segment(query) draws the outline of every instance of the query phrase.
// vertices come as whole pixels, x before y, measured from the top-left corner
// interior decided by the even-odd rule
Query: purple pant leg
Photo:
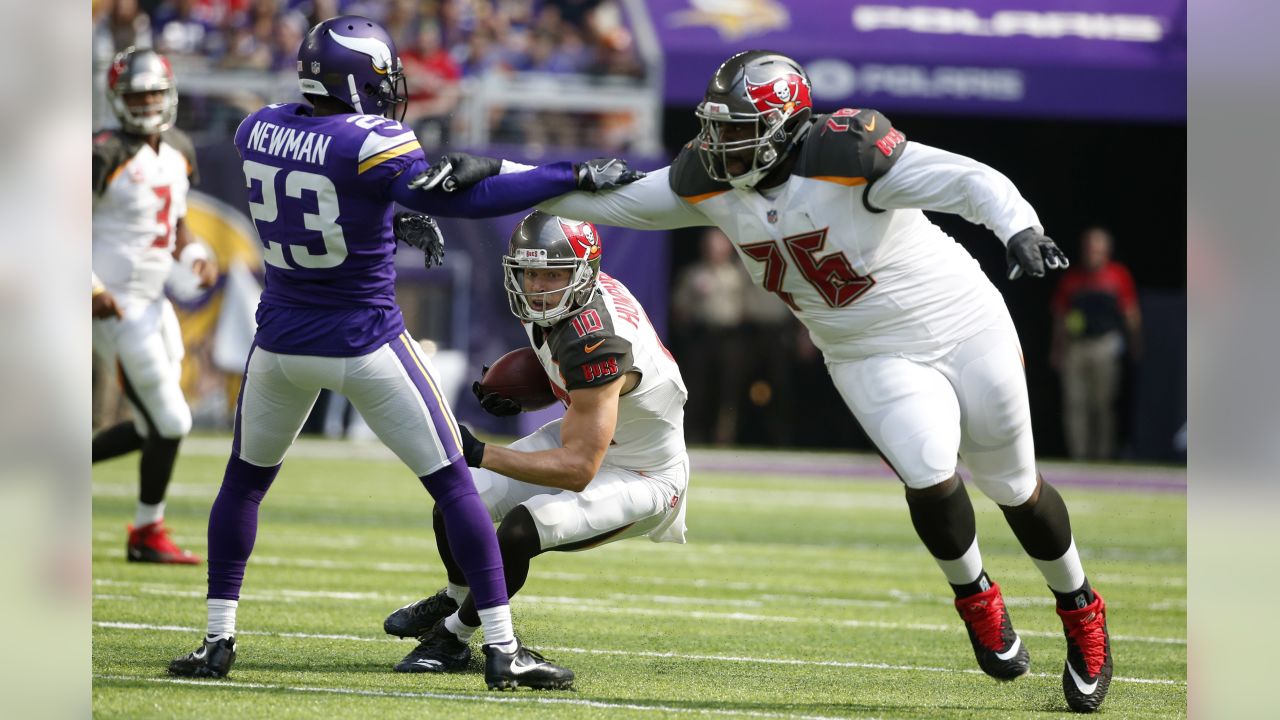
[[[466,578],[477,609],[485,609],[509,604],[501,555],[491,519],[475,488],[469,469],[460,457],[450,465],[420,479],[435,500],[443,516],[448,543],[454,557]]]
[[[258,467],[233,456],[228,463],[221,487],[211,509],[208,528],[208,598],[238,600],[246,565],[256,539],[259,506],[282,465]]]

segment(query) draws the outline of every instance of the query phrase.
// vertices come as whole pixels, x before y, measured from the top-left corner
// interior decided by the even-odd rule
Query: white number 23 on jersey
[[[285,270],[298,268],[321,269],[336,267],[344,261],[348,253],[342,229],[336,222],[339,215],[337,192],[332,180],[323,175],[292,169],[284,178],[284,190],[286,197],[301,198],[304,191],[314,192],[316,199],[317,213],[303,213],[304,228],[319,232],[324,239],[324,251],[315,254],[305,245],[289,244],[287,253],[284,244],[273,241],[265,241],[264,260],[271,265]],[[269,223],[277,220],[279,214],[277,198],[276,176],[282,169],[254,161],[246,160],[244,166],[247,187],[251,188],[255,179],[261,184],[262,202],[249,201],[250,214],[255,222]]]

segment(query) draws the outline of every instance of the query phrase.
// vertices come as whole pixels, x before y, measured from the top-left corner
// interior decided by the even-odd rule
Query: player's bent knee
[[[914,495],[918,494],[945,493],[953,484],[948,484],[952,479],[957,477],[954,470],[948,472],[922,477],[906,477],[902,478],[908,493]]]
[[[158,435],[167,439],[180,439],[188,435],[192,427],[192,418],[189,408],[184,404],[180,407],[168,408],[152,416],[155,423],[155,430]]]
[[[1027,468],[1016,473],[1000,477],[981,477],[977,476],[973,477],[974,484],[989,498],[1001,506],[1015,507],[1023,504],[1029,499],[1035,491],[1037,486],[1037,477],[1034,468]]]
[[[513,509],[502,522],[497,531],[497,537],[503,557],[522,556],[528,558],[534,557],[542,552],[540,535],[535,521],[525,506],[521,505]]]

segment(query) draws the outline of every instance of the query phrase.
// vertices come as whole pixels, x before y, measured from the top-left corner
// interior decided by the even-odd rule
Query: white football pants
[[[253,465],[268,467],[281,463],[306,420],[321,389],[329,389],[346,397],[382,442],[419,477],[433,473],[462,455],[456,421],[439,387],[432,365],[415,340],[403,333],[371,353],[356,357],[329,357],[279,354],[255,347],[251,351],[238,404],[232,454]]]
[[[690,469],[685,455],[671,467],[655,472],[641,472],[605,465],[582,492],[557,489],[519,481],[485,469],[473,469],[472,474],[476,487],[494,522],[499,522],[517,506],[523,504],[534,518],[543,550],[618,532],[600,543],[645,535],[655,542],[685,542],[685,497]],[[510,449],[531,452],[561,447],[561,420],[555,420],[509,445]]]
[[[184,353],[180,327],[170,302],[164,296],[150,301],[130,299],[118,296],[124,318],[93,319],[92,325],[94,350],[101,360],[119,369],[138,432],[144,437],[153,430],[162,437],[176,440],[190,432],[192,422],[191,412],[181,389],[181,363]]]
[[[962,341],[936,359],[922,360],[889,354],[827,364],[836,388],[863,428],[904,483],[911,488],[928,488],[956,474],[957,458],[962,459],[980,490],[1000,505],[1017,506],[1028,500],[1037,483],[1030,412],[1020,345],[1011,320],[1006,317],[1002,323]]]

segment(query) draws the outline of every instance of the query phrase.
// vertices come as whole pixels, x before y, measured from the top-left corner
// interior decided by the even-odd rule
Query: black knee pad
[[[976,523],[972,505],[962,480],[956,475],[936,486],[920,490],[907,488],[906,495],[912,521],[918,535],[933,556],[941,560],[954,560],[960,558],[973,544],[976,538]]]
[[[541,542],[535,522],[525,505],[518,505],[503,519],[497,530],[497,536],[504,560],[508,557],[520,557],[531,558],[542,553]]]

